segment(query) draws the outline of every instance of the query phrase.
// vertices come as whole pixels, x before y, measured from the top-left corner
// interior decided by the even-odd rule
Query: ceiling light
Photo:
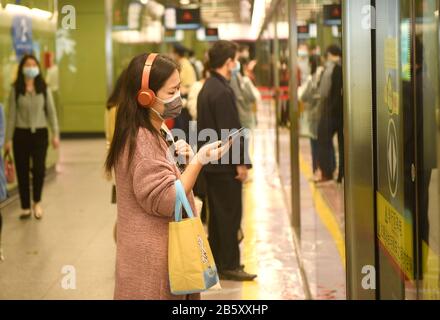
[[[17,13],[25,14],[29,14],[30,10],[28,7],[20,5],[11,4],[7,4],[5,10],[11,13],[19,14]]]
[[[36,8],[32,8],[31,10],[31,14],[36,17],[44,19],[49,19],[51,18],[53,14],[51,12],[44,10],[43,10]]]
[[[265,19],[267,3],[271,4],[270,3],[270,1],[266,0],[262,0],[258,1],[255,1],[254,4],[252,17],[251,28],[251,37],[255,39],[258,37],[261,28],[263,24]]]

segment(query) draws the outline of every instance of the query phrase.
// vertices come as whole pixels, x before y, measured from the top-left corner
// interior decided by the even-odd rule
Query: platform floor
[[[56,177],[47,183],[44,193],[45,217],[41,220],[20,221],[18,217],[20,213],[18,201],[4,209],[3,247],[6,260],[0,263],[0,299],[112,299],[114,284],[115,246],[112,235],[116,212],[116,207],[110,204],[110,184],[103,178],[104,140],[63,140]],[[212,290],[203,294],[202,299],[345,299],[344,255],[340,251],[341,246],[335,224],[340,218],[340,209],[327,205],[326,192],[316,189],[308,180],[307,146],[302,141],[302,178],[301,182],[302,206],[302,242],[296,246],[290,225],[288,203],[289,186],[286,182],[286,167],[276,165],[275,154],[275,133],[269,112],[266,107],[259,116],[259,126],[254,135],[252,152],[254,168],[250,181],[245,184],[244,191],[245,205],[243,223],[244,238],[241,249],[243,262],[247,270],[258,274],[257,281],[245,283],[222,281],[222,290]],[[288,132],[282,132],[283,139],[288,142]],[[342,228],[340,220],[337,224],[340,238]],[[316,207],[316,199],[323,202]],[[75,284],[75,289],[68,285]]]

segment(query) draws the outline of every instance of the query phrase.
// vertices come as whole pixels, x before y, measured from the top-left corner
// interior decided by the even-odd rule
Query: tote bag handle
[[[188,200],[183,186],[180,180],[176,180],[175,183],[176,194],[175,213],[175,221],[178,222],[182,220],[182,204],[187,214],[189,218],[193,218],[195,216],[194,215]]]

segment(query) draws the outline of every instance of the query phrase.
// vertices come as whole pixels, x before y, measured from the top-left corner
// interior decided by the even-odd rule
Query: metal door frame
[[[347,299],[373,300],[377,298],[377,292],[376,288],[378,273],[376,254],[376,225],[375,182],[374,123],[375,105],[374,39],[374,28],[367,28],[361,23],[365,18],[365,8],[370,9],[370,14],[374,11],[374,1],[366,0],[348,0],[342,1],[343,11],[343,51],[344,87],[344,109],[345,179],[345,235],[346,257],[346,277]],[[374,283],[368,285],[367,276],[372,277]],[[371,16],[372,23],[375,23],[375,16]]]

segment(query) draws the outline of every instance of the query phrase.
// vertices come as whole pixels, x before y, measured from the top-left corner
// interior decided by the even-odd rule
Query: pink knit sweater
[[[146,129],[140,129],[138,133],[136,150],[132,163],[128,166],[128,148],[126,148],[115,169],[117,192],[117,206],[118,210],[117,225],[117,241],[116,274],[114,298],[135,300],[150,299],[200,299],[200,295],[178,296],[172,295],[170,291],[168,272],[168,224],[173,218],[176,193],[174,185],[176,179],[180,179],[180,172],[176,166],[167,156],[167,144],[162,138],[154,135]],[[196,212],[192,192],[188,197],[194,212]]]

